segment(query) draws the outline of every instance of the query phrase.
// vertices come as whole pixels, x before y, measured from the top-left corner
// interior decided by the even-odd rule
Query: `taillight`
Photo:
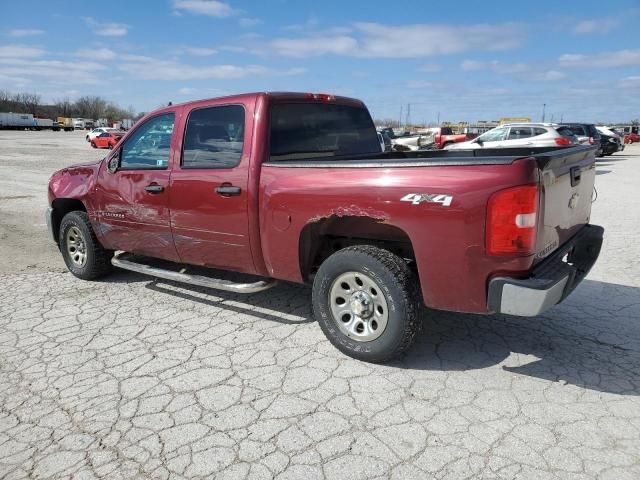
[[[564,137],[557,137],[559,138],[555,138],[555,143],[558,145],[563,146],[567,146],[572,144],[572,140],[570,138]]]
[[[594,141],[593,137],[589,137],[588,143],[591,145],[595,144],[594,143]]]
[[[525,185],[499,191],[493,194],[489,199],[487,215],[486,236],[486,243],[487,253],[491,255],[501,255],[506,254],[529,255],[534,253],[536,233],[538,202],[538,185]]]

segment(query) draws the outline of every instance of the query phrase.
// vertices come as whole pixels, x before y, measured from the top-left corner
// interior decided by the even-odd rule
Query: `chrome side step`
[[[227,280],[216,279],[200,275],[193,275],[164,269],[132,261],[126,258],[129,254],[125,252],[117,252],[110,261],[116,267],[164,279],[225,291],[244,294],[250,294],[260,292],[268,289],[276,285],[277,281],[273,279],[262,280],[252,283],[237,283]]]

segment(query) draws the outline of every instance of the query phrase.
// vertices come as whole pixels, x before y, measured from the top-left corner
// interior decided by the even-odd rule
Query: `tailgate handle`
[[[577,186],[580,182],[581,178],[581,170],[580,166],[570,167],[571,187]]]

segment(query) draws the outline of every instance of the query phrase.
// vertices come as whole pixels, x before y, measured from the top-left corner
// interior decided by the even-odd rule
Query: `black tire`
[[[92,280],[97,279],[108,274],[112,271],[111,259],[113,255],[113,251],[104,249],[100,244],[91,226],[87,213],[82,211],[73,211],[65,215],[61,222],[59,231],[58,242],[59,247],[68,270],[75,276],[84,280]],[[80,264],[72,258],[69,246],[68,233],[73,229],[78,232],[83,243],[82,246],[85,257],[84,262]]]
[[[401,354],[411,346],[422,325],[420,314],[422,307],[417,279],[404,260],[391,252],[372,246],[351,246],[343,249],[333,254],[322,263],[314,279],[312,298],[314,315],[325,335],[335,347],[350,357],[369,362],[377,363],[389,360]],[[342,331],[338,324],[341,320],[336,318],[330,305],[332,288],[336,279],[350,272],[364,274],[378,286],[386,302],[388,314],[386,326],[378,337],[369,341],[357,341]]]
[[[97,145],[93,142],[91,142],[91,147],[93,148],[97,148]]]

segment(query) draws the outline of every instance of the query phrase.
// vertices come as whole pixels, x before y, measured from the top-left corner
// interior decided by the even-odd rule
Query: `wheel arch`
[[[302,279],[306,282],[310,282],[322,262],[332,254],[346,247],[356,245],[370,245],[385,249],[409,261],[417,277],[418,273],[415,267],[415,253],[410,237],[404,230],[394,225],[366,216],[331,216],[308,224],[302,229],[299,240],[299,266]]]
[[[75,211],[82,211],[87,212],[87,209],[81,200],[69,198],[55,198],[52,203],[51,206],[53,210],[51,218],[52,222],[52,229],[53,237],[58,244],[58,242],[60,225],[65,215],[70,212]]]

